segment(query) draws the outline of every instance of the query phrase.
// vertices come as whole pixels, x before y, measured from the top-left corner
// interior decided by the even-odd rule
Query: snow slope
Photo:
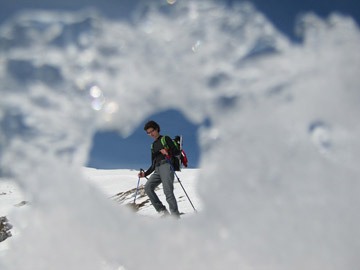
[[[95,185],[108,197],[115,201],[125,205],[134,202],[135,192],[138,180],[137,175],[138,172],[133,170],[100,170],[89,168],[84,168],[85,178]],[[182,171],[177,173],[177,175],[184,187],[184,188],[194,205],[196,210],[201,210],[201,203],[195,188],[197,184],[199,169],[182,169]],[[141,215],[158,217],[159,216],[150,203],[144,191],[144,185],[147,180],[143,177],[140,181],[139,189],[135,203],[141,205],[141,207],[137,213]],[[178,202],[180,212],[190,216],[195,213],[178,181],[175,176],[174,192]],[[161,184],[157,191],[158,196],[165,206],[167,205]]]

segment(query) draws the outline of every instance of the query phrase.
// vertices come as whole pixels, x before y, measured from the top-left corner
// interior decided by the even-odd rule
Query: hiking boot
[[[160,211],[159,210],[159,214],[160,214],[162,218],[165,217],[169,216],[171,214],[165,209]]]
[[[180,219],[180,213],[179,212],[177,213],[173,213],[172,212],[171,217],[175,219]]]

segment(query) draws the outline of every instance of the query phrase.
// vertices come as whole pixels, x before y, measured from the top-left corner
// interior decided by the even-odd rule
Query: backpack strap
[[[164,135],[163,137],[162,135],[161,142],[163,146],[166,150],[169,150],[169,147],[166,141],[166,137],[167,137],[171,140],[172,140],[176,148],[179,149],[179,147],[178,143],[174,140],[171,139],[168,135]],[[151,145],[151,150],[153,153],[153,142]]]
[[[168,145],[166,141],[166,137],[167,137],[169,136],[165,135],[161,138],[161,142],[164,148],[167,150],[169,149]]]

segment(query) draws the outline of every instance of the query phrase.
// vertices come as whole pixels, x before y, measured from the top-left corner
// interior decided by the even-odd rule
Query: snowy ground
[[[6,216],[8,215],[17,208],[18,208],[26,202],[23,200],[23,196],[18,186],[13,182],[9,180],[4,179],[0,179],[0,216]]]
[[[138,180],[137,171],[124,169],[118,170],[101,170],[90,168],[83,168],[84,178],[94,185],[110,200],[113,200],[121,205],[127,205],[134,202],[134,197]],[[21,212],[27,209],[27,207],[31,207],[31,202],[26,199],[22,193],[20,188],[10,180],[0,179],[0,216],[8,216],[10,224],[13,215],[21,218]],[[180,172],[176,173],[197,211],[201,209],[201,203],[195,189],[199,169],[184,169]],[[147,196],[144,192],[144,185],[147,179],[143,178],[140,181],[139,187],[135,203],[140,208],[135,214],[146,216],[150,216],[156,218],[160,217],[158,213],[153,208]],[[175,193],[179,206],[180,213],[183,213],[182,218],[189,217],[195,213],[179,182],[175,178]],[[8,243],[16,237],[21,237],[21,231],[15,227],[11,231],[13,236],[0,243],[0,258],[3,254],[8,248]],[[167,205],[161,184],[156,191],[160,199],[167,207]]]
[[[134,202],[134,197],[138,180],[137,175],[138,172],[133,170],[98,170],[85,167],[84,172],[88,180],[93,183],[103,191],[106,196],[125,205]],[[183,169],[182,172],[177,173],[179,178],[195,207],[195,208],[199,208],[200,202],[195,190],[198,169]],[[144,191],[144,185],[147,179],[143,178],[140,181],[138,193],[136,199],[136,204],[142,205],[139,209],[138,213],[142,215],[153,216],[158,216]],[[179,211],[185,214],[192,214],[194,211],[185,194],[181,187],[180,183],[175,179],[175,195],[179,204]],[[157,193],[161,201],[166,205],[165,197],[163,192],[162,185],[159,185]]]

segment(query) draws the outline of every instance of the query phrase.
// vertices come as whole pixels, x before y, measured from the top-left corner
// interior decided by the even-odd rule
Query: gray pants
[[[156,167],[154,172],[146,183],[145,186],[145,191],[149,198],[156,211],[160,212],[161,211],[166,210],[166,208],[159,199],[157,195],[154,190],[158,186],[162,183],[165,196],[167,201],[169,205],[170,213],[173,215],[179,215],[178,207],[176,199],[173,191],[174,189],[173,182],[174,184],[174,174],[171,169],[169,163],[165,163]]]

